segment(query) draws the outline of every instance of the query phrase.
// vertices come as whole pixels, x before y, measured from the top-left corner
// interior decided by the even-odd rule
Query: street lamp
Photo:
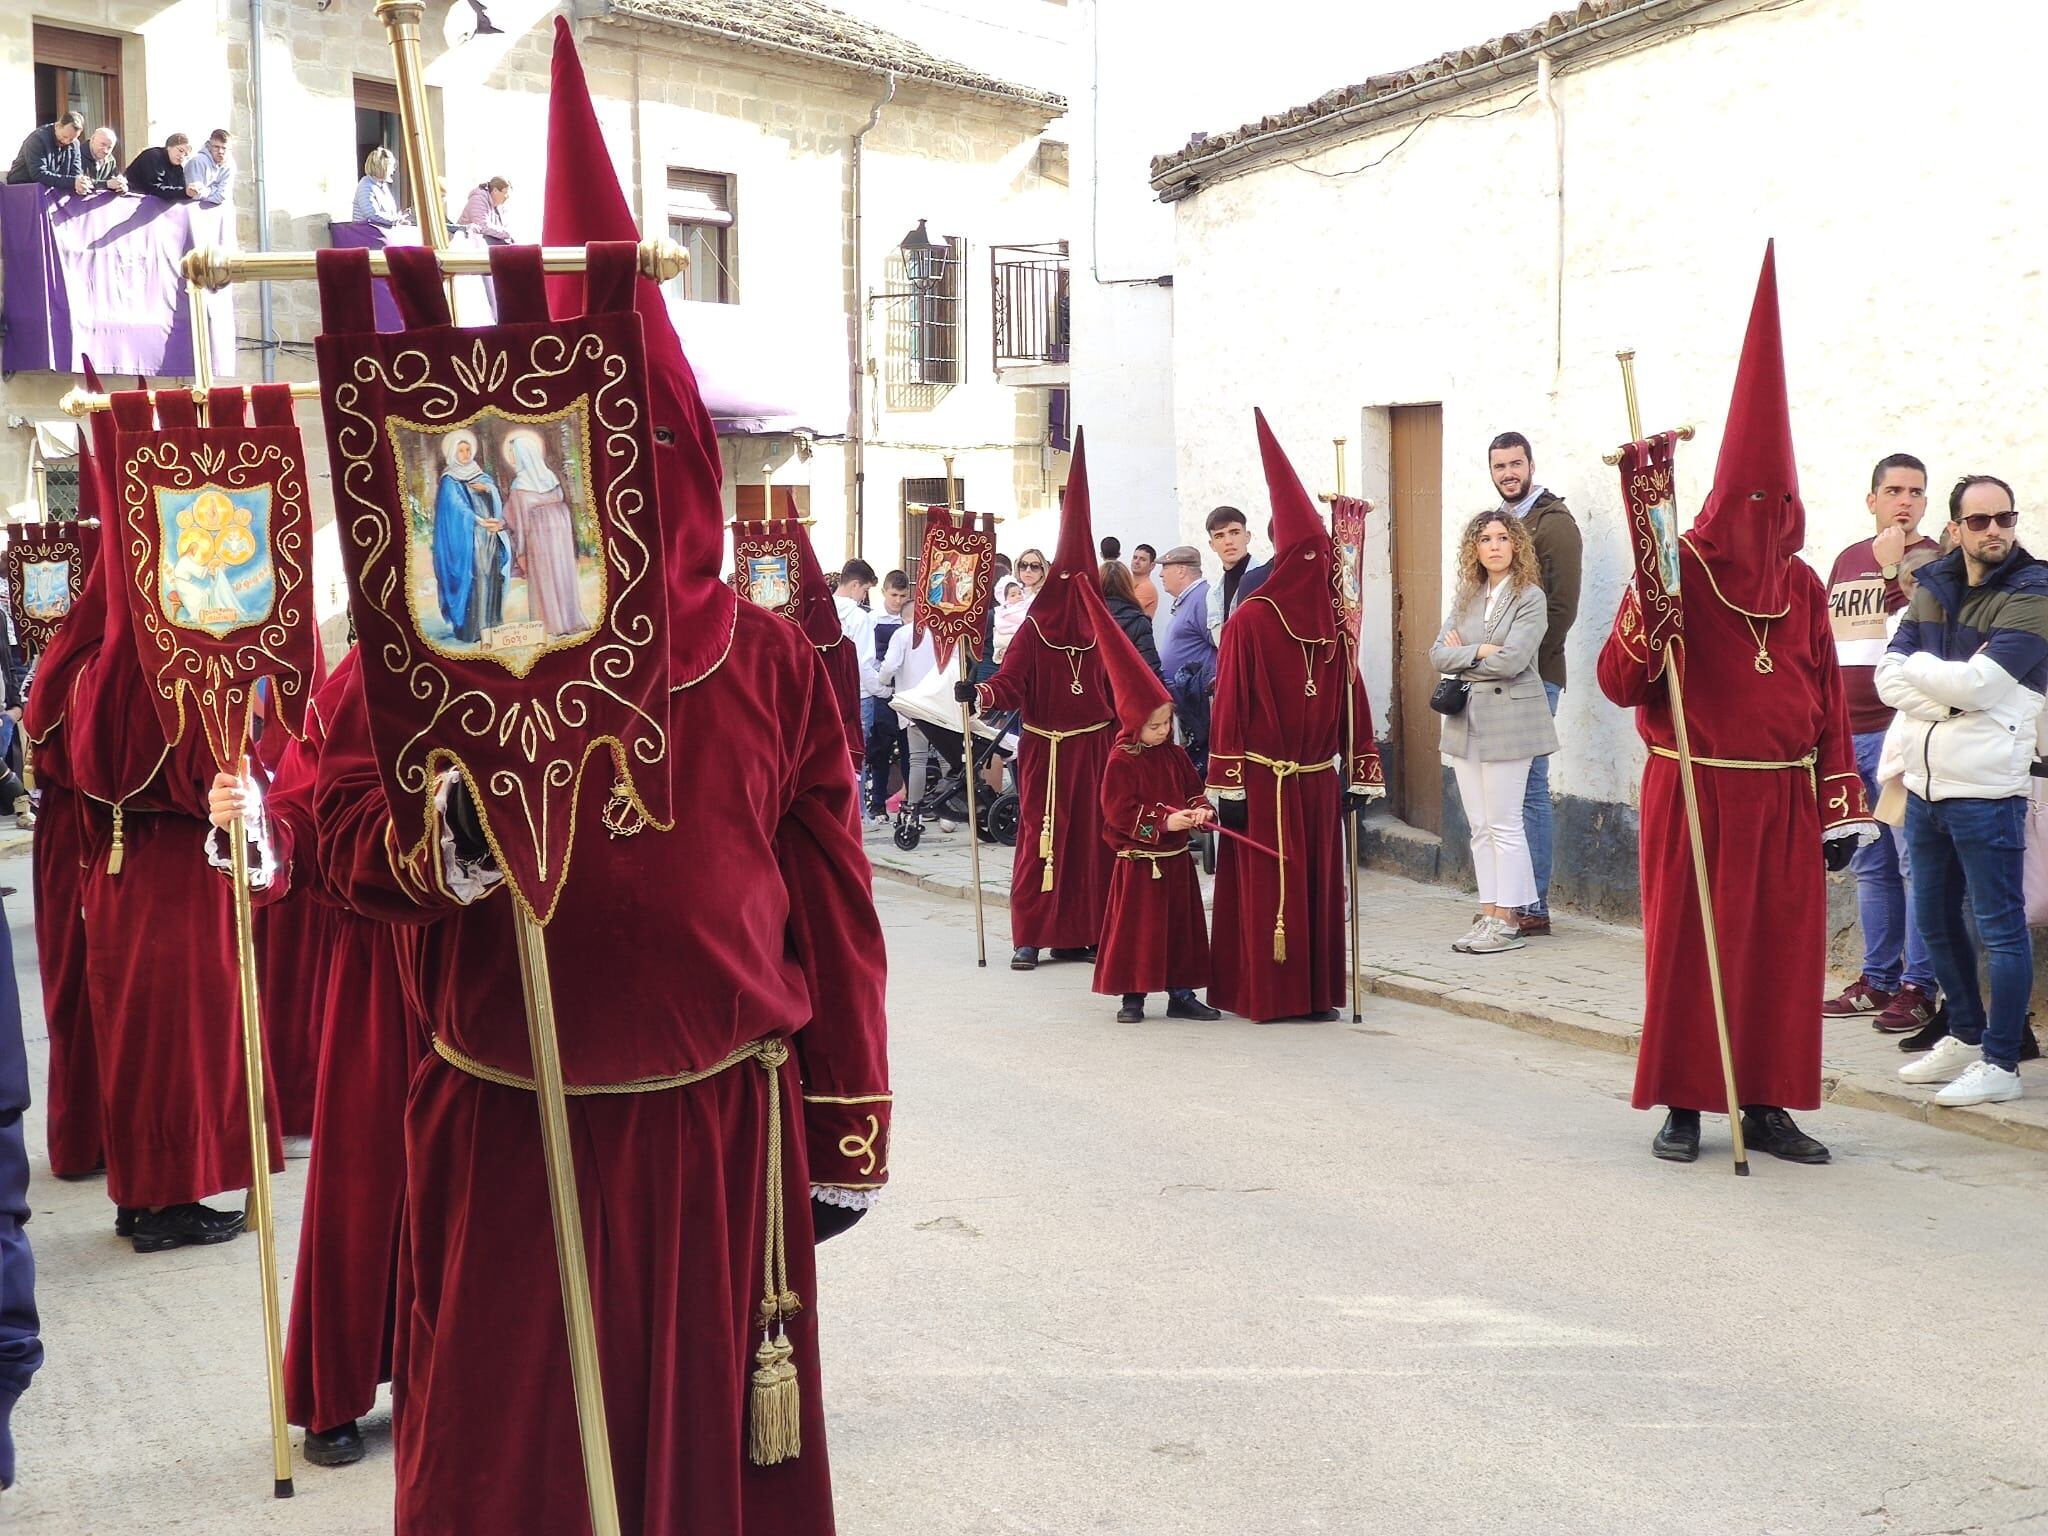
[[[928,232],[926,219],[920,219],[915,229],[905,236],[900,243],[907,277],[911,284],[920,291],[932,291],[940,287],[944,279],[944,263],[949,254],[948,247],[932,239]]]

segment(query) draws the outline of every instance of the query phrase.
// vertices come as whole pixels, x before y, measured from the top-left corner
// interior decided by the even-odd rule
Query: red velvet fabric
[[[615,1465],[628,1530],[802,1536],[832,1529],[817,1360],[807,1181],[870,1189],[887,1179],[889,1109],[883,1014],[884,955],[839,727],[822,661],[795,627],[743,603],[729,657],[707,677],[673,693],[668,717],[677,803],[691,808],[683,829],[580,838],[574,872],[546,934],[565,1075],[569,1083],[609,1083],[706,1067],[762,1036],[793,1036],[785,1125],[793,1124],[800,1077],[802,1134],[786,1137],[789,1262],[804,1308],[791,1331],[802,1381],[804,1450],[796,1462],[756,1469],[741,1445],[760,1275],[765,1072],[748,1062],[698,1084],[651,1093],[572,1097],[569,1112],[593,1275]],[[586,1530],[566,1353],[533,1096],[479,1080],[435,1058],[418,1072],[407,1110],[408,1207],[395,1378],[399,1532],[556,1536]],[[323,872],[359,913],[407,924],[400,967],[435,1035],[491,1068],[530,1076],[509,900],[502,890],[462,907],[447,890],[437,857],[406,861],[393,843],[359,685],[344,689],[319,762],[315,806]],[[593,830],[608,786],[588,778],[578,818]]]
[[[1038,629],[1034,610],[1018,629],[996,674],[978,687],[982,715],[1021,709],[1024,731],[1017,760],[1019,811],[1010,911],[1013,945],[1074,948],[1097,944],[1106,905],[1112,856],[1102,836],[1100,783],[1117,734],[1107,677],[1088,630],[1086,648],[1049,644]],[[1053,811],[1053,888],[1046,891],[1040,834],[1049,808]],[[1053,743],[1039,731],[1069,731],[1099,727],[1059,741],[1055,765]],[[1088,620],[1076,604],[1080,623]]]
[[[1170,740],[1160,746],[1133,751],[1119,745],[1108,757],[1101,792],[1104,837],[1111,848],[1172,856],[1115,859],[1093,982],[1095,992],[1114,995],[1207,987],[1211,978],[1210,944],[1199,881],[1186,832],[1166,830],[1167,811],[1207,805],[1202,779],[1184,749]]]
[[[85,936],[81,912],[84,878],[82,864],[88,803],[67,786],[55,737],[38,750],[39,811],[32,850],[32,878],[37,955],[49,1041],[48,1080],[44,1098],[49,1162],[53,1175],[75,1177],[91,1173],[103,1163],[98,1064],[85,971]]]
[[[1720,600],[1697,553],[1681,544],[1684,633],[1668,664],[1681,669],[1691,749],[1700,758],[1787,764],[1815,753],[1813,768],[1755,769],[1695,767],[1740,1101],[1811,1110],[1820,1100],[1822,1028],[1817,1004],[1824,982],[1826,905],[1821,848],[1823,829],[1867,818],[1822,583],[1803,563],[1789,561],[1782,585],[1789,612],[1780,620],[1752,621]],[[1648,989],[1633,1103],[1724,1111],[1726,1106],[1691,852],[1675,760],[1652,753],[1646,765],[1640,803],[1640,855]],[[1675,749],[1666,684],[1649,676],[1632,585],[1599,658],[1599,686],[1613,703],[1636,708],[1638,733],[1654,748]],[[1764,676],[1754,667],[1761,633],[1774,669]]]

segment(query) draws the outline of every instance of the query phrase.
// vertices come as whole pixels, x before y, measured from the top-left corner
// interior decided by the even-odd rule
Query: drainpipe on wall
[[[1553,280],[1553,382],[1550,393],[1555,398],[1561,381],[1563,284],[1565,255],[1565,130],[1561,110],[1554,94],[1552,64],[1547,52],[1537,55],[1537,96],[1549,111],[1553,126],[1553,190],[1555,213]]]
[[[259,251],[271,250],[264,162],[263,25],[265,0],[249,0],[251,111],[251,159],[254,188],[254,209]],[[276,354],[272,289],[269,281],[259,283],[259,328],[262,347],[262,377],[266,383],[276,380]]]
[[[896,94],[897,78],[894,70],[887,72],[885,93],[875,103],[866,124],[852,135],[849,153],[852,208],[853,277],[853,329],[849,368],[850,382],[849,438],[852,446],[851,514],[847,525],[846,557],[858,557],[864,544],[865,524],[866,329],[867,315],[863,252],[863,140],[878,124],[882,112]]]

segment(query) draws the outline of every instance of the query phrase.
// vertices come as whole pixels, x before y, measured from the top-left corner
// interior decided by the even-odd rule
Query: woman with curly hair
[[[1510,512],[1494,511],[1475,516],[1463,531],[1456,560],[1458,582],[1451,613],[1431,653],[1432,663],[1446,679],[1437,696],[1453,707],[1444,713],[1440,751],[1455,773],[1467,822],[1481,910],[1471,929],[1452,946],[1465,953],[1490,954],[1523,947],[1515,912],[1535,900],[1536,886],[1523,820],[1523,799],[1532,759],[1556,751],[1558,741],[1536,662],[1548,621],[1536,550],[1524,523]]]

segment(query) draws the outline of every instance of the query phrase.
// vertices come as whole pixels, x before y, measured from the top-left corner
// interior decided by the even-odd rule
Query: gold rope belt
[[[1112,722],[1107,720],[1072,730],[1057,731],[1026,724],[1023,731],[1049,741],[1046,802],[1041,824],[1039,852],[1043,865],[1041,892],[1050,892],[1054,885],[1054,840],[1057,804],[1057,769],[1060,745],[1066,739],[1095,733],[1107,728]]]
[[[787,1321],[799,1311],[802,1303],[789,1284],[783,1168],[782,1098],[778,1073],[790,1056],[787,1039],[770,1035],[742,1046],[714,1065],[697,1071],[631,1079],[617,1083],[564,1085],[569,1097],[614,1096],[660,1092],[705,1081],[747,1061],[756,1061],[763,1067],[767,1085],[766,1144],[763,1237],[763,1293],[755,1318],[763,1336],[756,1354],[750,1394],[750,1457],[756,1465],[773,1465],[800,1455],[800,1420],[797,1376],[786,1334]],[[431,1042],[434,1053],[457,1070],[482,1081],[527,1092],[537,1091],[534,1080],[481,1063],[435,1035]]]
[[[1273,759],[1248,750],[1244,755],[1247,759],[1267,768],[1276,778],[1276,820],[1275,853],[1279,869],[1279,890],[1272,950],[1274,964],[1284,964],[1287,957],[1285,919],[1287,891],[1285,872],[1285,812],[1278,790],[1283,790],[1289,780],[1299,775],[1334,770],[1334,762],[1329,760],[1306,764],[1294,761]]]
[[[1156,880],[1163,878],[1158,863],[1165,859],[1182,856],[1188,852],[1188,848],[1184,846],[1176,849],[1159,850],[1120,849],[1116,854],[1118,858],[1139,861],[1148,861],[1151,865],[1151,879]]]
[[[1809,752],[1799,759],[1790,761],[1777,761],[1726,759],[1694,755],[1689,759],[1694,765],[1712,768],[1755,771],[1785,771],[1803,769],[1808,773],[1810,786],[1818,799],[1817,754],[1817,750]],[[1651,754],[1676,761],[1679,757],[1675,750],[1652,744],[1649,749]]]

